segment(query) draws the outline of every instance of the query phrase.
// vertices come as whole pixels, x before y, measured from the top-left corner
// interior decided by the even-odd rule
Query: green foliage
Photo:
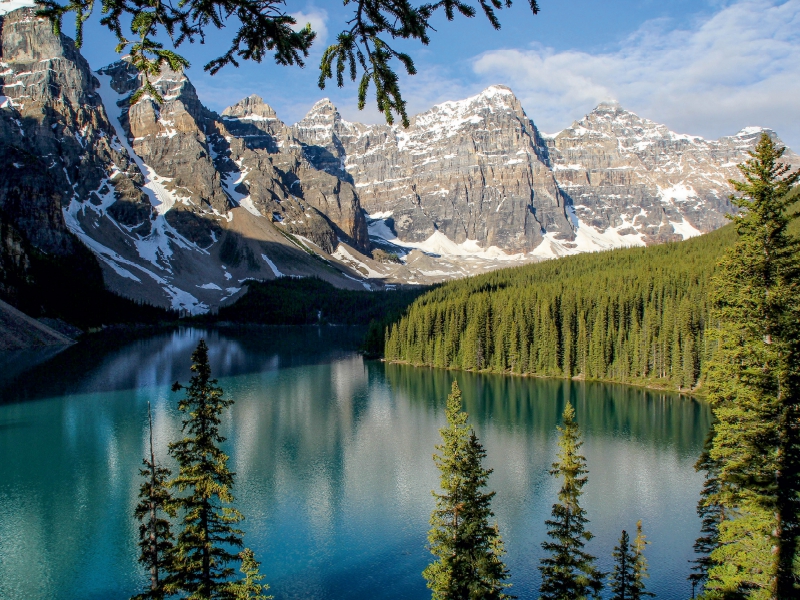
[[[558,461],[552,464],[551,475],[563,478],[557,501],[552,508],[552,518],[546,521],[550,540],[542,543],[542,547],[549,555],[541,559],[540,569],[542,576],[540,600],[561,600],[565,598],[599,598],[604,575],[594,565],[595,557],[583,551],[585,544],[594,537],[585,527],[588,522],[585,511],[580,505],[579,500],[588,478],[585,458],[580,453],[582,442],[573,406],[568,401],[563,414],[563,426],[558,428],[560,433]]]
[[[650,544],[643,532],[641,519],[637,523],[637,534],[632,546],[634,554],[633,571],[633,575],[631,583],[631,600],[640,600],[646,597],[655,597],[653,593],[646,591],[645,586],[645,579],[649,578],[648,572],[648,564],[644,554],[645,547]]]
[[[442,444],[435,446],[439,453],[433,456],[440,473],[441,494],[432,492],[437,502],[431,517],[431,529],[428,535],[430,550],[437,559],[422,572],[435,600],[485,600],[511,598],[505,591],[511,584],[506,583],[508,572],[502,560],[504,551],[497,525],[490,525],[488,520],[494,516],[490,504],[495,492],[483,492],[491,471],[481,465],[486,454],[473,429],[467,424],[468,416],[462,409],[461,391],[454,380],[446,405],[447,427],[440,429]]]
[[[709,307],[707,290],[718,259],[736,235],[730,227],[683,242],[567,257],[446,283],[418,299],[391,329],[385,346],[385,358],[417,365],[557,377],[577,377],[693,390],[701,381],[701,374],[711,349],[707,337]]]
[[[609,577],[609,586],[613,594],[610,600],[632,600],[631,592],[633,577],[633,567],[636,557],[630,546],[629,536],[625,530],[622,530],[620,541],[613,551],[611,556],[614,560],[614,566],[612,572]]]
[[[253,551],[246,547],[239,555],[241,562],[240,572],[244,575],[243,579],[228,584],[228,588],[235,600],[272,600],[273,596],[268,596],[262,593],[267,591],[270,586],[260,583],[264,578],[259,569],[261,564],[256,560]]]
[[[380,324],[388,319],[396,320],[408,305],[429,288],[409,288],[392,291],[365,291],[343,290],[317,278],[305,278],[299,279],[284,277],[262,282],[248,281],[248,292],[231,305],[221,307],[215,319],[221,321],[295,325],[314,324],[322,322],[351,325],[366,325],[374,320]]]
[[[784,152],[764,134],[750,159],[739,167],[745,180],[731,182],[742,196],[731,198],[743,211],[733,219],[739,238],[720,264],[713,283],[713,335],[718,347],[709,368],[708,389],[716,421],[709,455],[718,487],[710,493],[706,502],[720,506],[722,513],[706,583],[706,597],[791,598],[800,593],[796,567],[800,523],[800,366],[800,241],[788,231],[789,223],[798,216],[790,210],[793,201],[789,192],[800,176],[778,161]]]
[[[140,475],[145,479],[141,485],[139,495],[140,501],[135,508],[134,515],[140,521],[139,534],[139,543],[140,551],[139,562],[145,566],[150,575],[150,582],[145,591],[135,596],[132,600],[162,600],[165,596],[165,581],[160,576],[169,570],[169,560],[173,547],[173,538],[170,520],[159,513],[169,516],[175,515],[170,492],[167,486],[167,479],[172,475],[170,470],[157,464],[154,456],[151,413],[148,402],[148,416],[150,440],[150,457],[142,460],[146,468],[140,470]]]
[[[242,547],[242,531],[234,526],[245,518],[232,505],[234,500],[231,491],[235,476],[227,467],[228,458],[218,446],[225,440],[218,431],[221,413],[234,402],[223,397],[223,391],[211,377],[207,346],[202,339],[192,356],[192,376],[188,387],[175,383],[172,391],[186,389],[186,395],[177,406],[186,415],[183,420],[184,439],[169,444],[169,451],[179,465],[178,475],[169,484],[181,494],[175,497],[173,504],[182,513],[181,528],[171,555],[171,577],[166,587],[169,593],[186,592],[193,599],[234,599],[228,580],[235,572],[228,564],[241,558],[231,550]]]
[[[696,471],[705,472],[705,479],[697,509],[697,513],[701,520],[701,534],[694,543],[694,550],[698,557],[692,561],[692,572],[688,578],[694,590],[707,580],[709,569],[715,564],[711,557],[711,552],[717,547],[719,539],[719,528],[722,518],[722,509],[718,502],[719,482],[716,464],[711,460],[709,451],[714,437],[710,436],[706,442],[706,446],[695,466]]]
[[[161,99],[149,80],[149,75],[157,75],[164,63],[177,71],[189,66],[185,59],[154,40],[159,35],[166,35],[176,48],[185,42],[205,41],[206,30],[221,29],[232,23],[238,27],[227,51],[204,66],[213,75],[228,63],[238,67],[238,60],[253,60],[260,63],[270,52],[277,64],[302,66],[316,35],[309,24],[298,30],[296,20],[286,9],[285,0],[186,0],[175,3],[158,0],[103,0],[101,23],[118,38],[117,52],[129,51],[133,65],[144,75],[144,86],[130,99],[134,103],[147,94],[160,103]],[[472,18],[478,12],[471,2],[456,0],[440,0],[415,6],[407,0],[345,0],[345,4],[354,4],[353,17],[331,46],[324,51],[320,65],[319,87],[324,89],[327,80],[335,77],[339,87],[344,86],[345,70],[350,81],[358,81],[358,107],[363,110],[369,86],[374,87],[378,107],[390,125],[398,115],[405,127],[410,123],[392,62],[396,59],[410,76],[417,71],[410,56],[395,49],[390,42],[394,40],[415,40],[424,45],[429,44],[430,22],[436,12],[442,11],[451,22],[456,13]],[[52,20],[55,33],[60,33],[63,17],[74,12],[77,32],[76,43],[80,49],[83,39],[83,24],[93,13],[94,0],[69,0],[63,5],[56,0],[42,0],[39,14]],[[477,0],[478,4],[494,29],[501,28],[496,12],[512,5],[512,0]],[[123,32],[123,24],[130,18],[130,39]],[[539,8],[536,0],[528,0],[533,13],[537,15]]]

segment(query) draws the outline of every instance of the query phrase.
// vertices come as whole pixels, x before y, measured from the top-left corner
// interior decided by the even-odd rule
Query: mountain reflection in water
[[[685,598],[690,590],[685,580],[699,523],[693,511],[703,479],[692,470],[710,423],[709,407],[690,398],[615,385],[451,372],[364,361],[355,351],[364,331],[346,328],[259,328],[227,331],[187,329],[130,341],[95,341],[74,346],[0,385],[0,540],[0,598],[114,599],[131,597],[146,580],[136,561],[136,524],[131,516],[139,485],[138,470],[146,448],[147,402],[152,402],[157,456],[167,463],[166,445],[179,434],[181,418],[170,384],[189,379],[190,354],[202,336],[208,341],[213,372],[235,404],[221,425],[236,476],[235,496],[245,519],[246,543],[256,551],[276,599],[430,598],[420,573],[429,560],[425,536],[438,475],[431,458],[444,418],[444,403],[454,377],[458,379],[471,420],[487,450],[491,488],[497,491],[493,506],[506,544],[514,594],[523,599],[538,598],[538,562],[557,483],[546,473],[557,452],[556,427],[567,398],[575,404],[590,472],[584,501],[595,537],[587,546],[610,571],[610,552],[624,527],[630,531],[640,517],[650,540],[651,588],[661,598]]]

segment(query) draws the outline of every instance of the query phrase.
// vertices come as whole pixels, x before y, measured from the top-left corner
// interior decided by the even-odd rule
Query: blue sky
[[[412,115],[437,103],[471,96],[492,84],[505,84],[515,91],[530,118],[545,132],[557,132],[604,100],[617,99],[624,107],[678,131],[713,138],[734,133],[746,126],[757,125],[774,128],[786,143],[800,152],[800,0],[540,0],[541,14],[532,16],[526,0],[516,0],[512,9],[500,11],[503,28],[495,32],[480,14],[473,19],[457,18],[454,23],[437,18],[432,42],[427,48],[410,43],[404,47],[415,59],[419,75],[403,78],[403,91]],[[304,22],[310,21],[320,36],[304,70],[265,62],[226,68],[212,78],[201,67],[225,48],[226,32],[212,35],[205,45],[183,45],[180,50],[193,64],[188,73],[204,104],[217,111],[252,93],[260,94],[287,123],[297,122],[318,99],[330,96],[345,118],[369,123],[381,120],[371,100],[364,111],[357,111],[354,84],[339,89],[331,82],[324,92],[317,87],[317,67],[323,47],[342,29],[353,8],[337,0],[287,0],[287,9]],[[113,37],[102,29],[94,16],[88,28],[83,52],[95,69],[116,59]]]

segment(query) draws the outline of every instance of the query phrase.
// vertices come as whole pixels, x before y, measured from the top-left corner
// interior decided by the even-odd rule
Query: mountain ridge
[[[603,104],[556,135],[542,134],[509,88],[497,84],[467,99],[445,102],[412,117],[410,127],[359,124],[343,119],[329,98],[320,99],[299,122],[287,125],[263,99],[253,94],[217,114],[204,106],[187,75],[165,69],[153,83],[164,100],[160,105],[147,96],[131,107],[127,99],[141,84],[141,77],[124,59],[94,72],[66,36],[55,37],[47,22],[23,8],[0,17],[0,171],[0,216],[41,250],[69,254],[79,238],[99,260],[107,287],[131,298],[189,312],[205,312],[242,295],[247,280],[316,275],[344,289],[382,289],[400,284],[430,284],[518,263],[601,249],[683,239],[720,227],[730,207],[728,179],[764,130],[750,127],[716,141],[680,134],[613,104]],[[790,151],[788,158],[800,166],[800,158]],[[10,234],[4,247],[12,248],[15,238]],[[23,260],[8,250],[8,260]]]

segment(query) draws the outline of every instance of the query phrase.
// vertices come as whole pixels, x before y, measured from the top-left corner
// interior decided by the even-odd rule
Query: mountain
[[[32,259],[22,248],[70,259],[89,248],[98,262],[107,287],[127,297],[193,313],[204,312],[242,293],[242,284],[247,278],[265,279],[283,276],[317,276],[342,288],[361,289],[370,285],[346,266],[333,266],[319,255],[333,251],[340,240],[351,243],[354,253],[368,250],[366,221],[352,185],[311,167],[297,142],[276,156],[261,148],[250,148],[226,130],[224,120],[204,107],[186,76],[165,70],[154,83],[164,101],[160,106],[149,97],[130,107],[127,97],[140,86],[140,77],[124,60],[94,73],[68,37],[53,35],[51,24],[24,7],[0,15],[0,86],[0,222],[3,240],[1,288],[5,298],[13,299]]]
[[[732,136],[713,141],[672,132],[668,128],[624,110],[617,103],[603,103],[584,118],[557,134],[546,138],[550,162],[562,191],[567,198],[573,220],[577,225],[575,243],[590,243],[595,234],[589,231],[588,240],[583,239],[581,228],[595,229],[614,245],[642,245],[682,239],[713,230],[726,224],[725,214],[732,211],[728,198],[733,191],[727,180],[742,176],[736,166],[748,158],[747,152],[753,148],[764,131],[777,140],[774,132],[757,127],[749,127]],[[790,152],[786,157],[800,167],[800,157]],[[554,240],[552,250],[559,255],[560,245]],[[616,243],[615,237],[624,240],[624,244]]]
[[[102,286],[131,299],[191,313],[208,312],[243,295],[245,280],[315,276],[343,289],[386,289],[401,284],[429,284],[523,262],[614,247],[652,244],[708,232],[723,224],[731,188],[727,182],[763,130],[754,127],[715,142],[680,134],[607,103],[555,136],[540,132],[509,88],[496,85],[469,99],[441,104],[412,118],[410,127],[348,123],[328,99],[317,102],[300,122],[288,126],[260,96],[249,96],[218,114],[204,107],[187,75],[165,70],[152,82],[163,101],[148,97],[131,106],[130,99],[143,80],[124,59],[94,72],[67,36],[55,36],[49,23],[24,6],[27,0],[0,0],[0,296],[14,304],[37,302],[21,291],[32,281],[53,279],[30,265],[45,261],[78,303],[79,289]],[[790,152],[789,159],[800,166],[800,158]]]
[[[775,132],[753,126],[716,141],[670,132],[668,128],[633,114],[614,103],[605,103],[555,136],[542,134],[528,117],[510,89],[495,85],[470,99],[441,104],[413,118],[408,129],[383,125],[365,126],[344,121],[328,101],[319,102],[301,123],[315,136],[307,142],[319,144],[338,161],[316,161],[318,168],[333,169],[340,163],[352,177],[363,207],[374,216],[370,228],[374,243],[390,242],[446,254],[463,254],[490,255],[493,248],[518,258],[551,257],[623,246],[646,245],[690,237],[716,229],[726,222],[725,214],[733,210],[728,197],[733,191],[727,179],[739,176],[737,164],[743,162],[764,131],[777,140]],[[800,167],[800,157],[789,150],[787,160]]]

